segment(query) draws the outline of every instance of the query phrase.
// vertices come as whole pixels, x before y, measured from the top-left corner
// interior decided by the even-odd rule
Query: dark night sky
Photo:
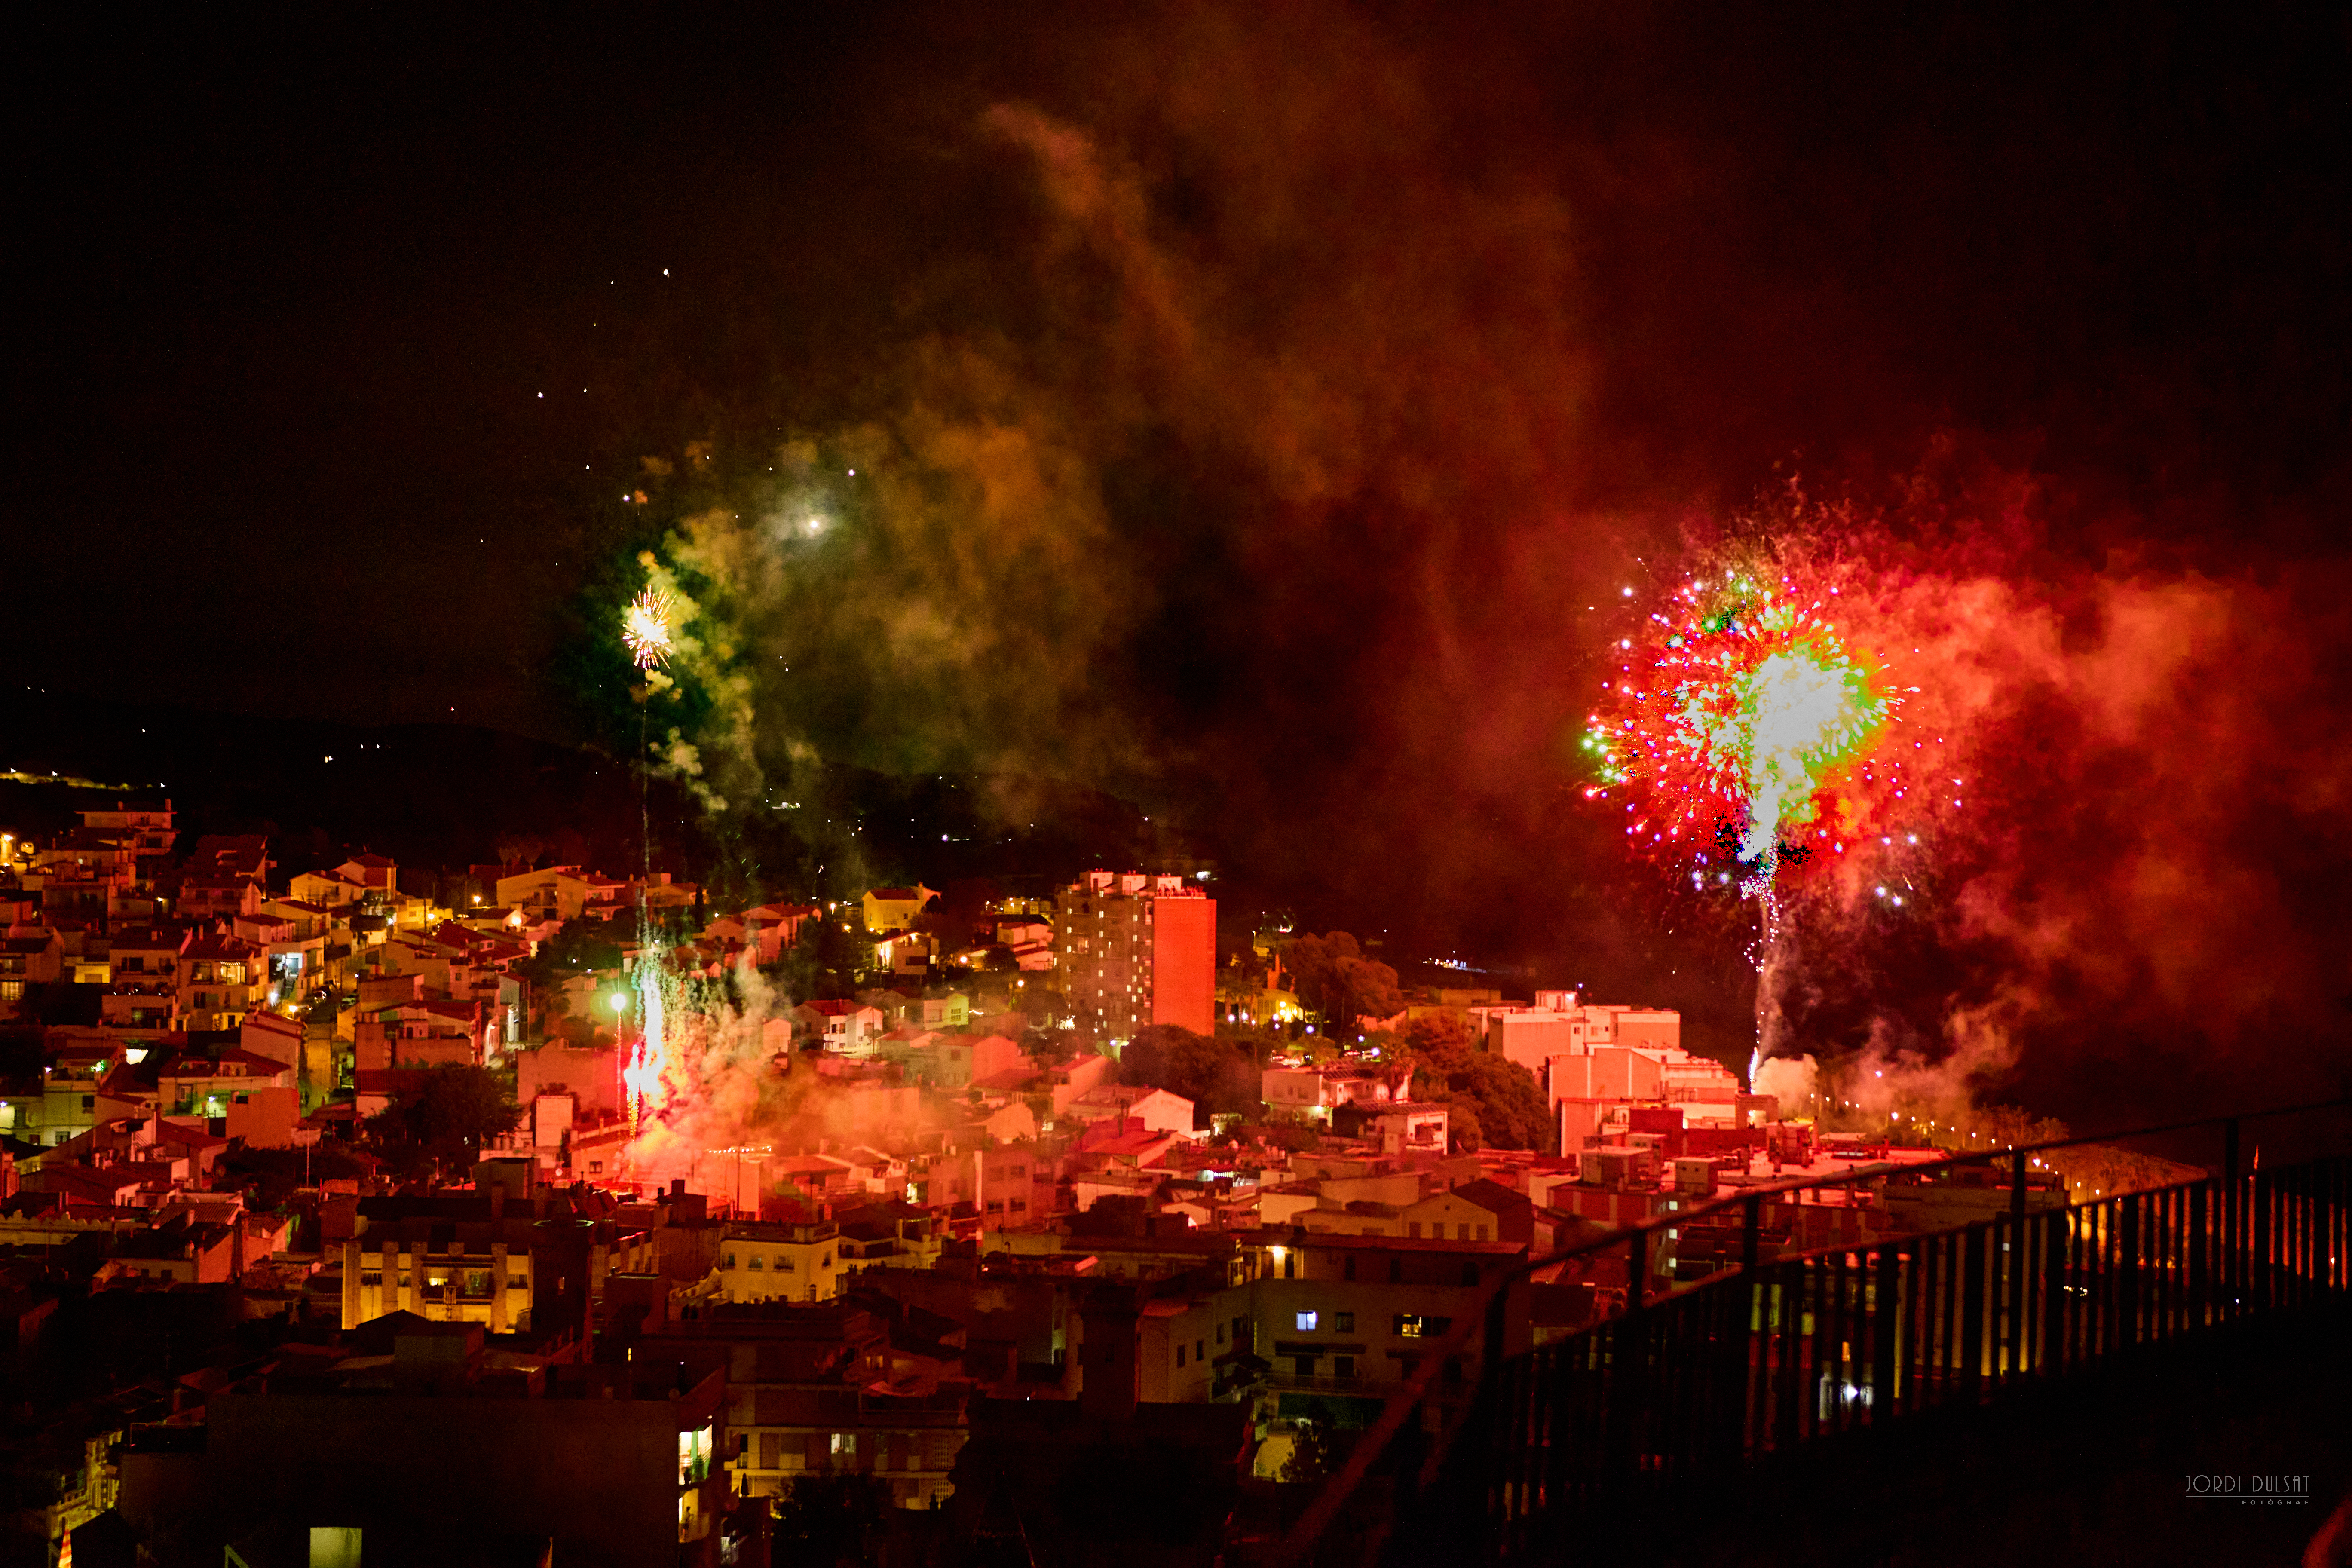
[[[2352,464],[2352,48],[2340,10],[2264,7],[1859,5],[1232,8],[793,6],[767,18],[623,7],[167,20],[81,13],[18,35],[5,582],[20,681],[217,710],[374,723],[440,718],[568,741],[583,721],[552,678],[583,583],[626,555],[616,493],[643,481],[639,458],[707,437],[730,452],[873,424],[903,433],[961,396],[1013,426],[1053,425],[1108,521],[1060,597],[988,579],[1007,616],[1114,601],[1104,628],[1052,645],[1066,699],[995,752],[799,708],[794,721],[862,761],[1090,775],[1162,810],[1304,900],[1497,950],[1678,991],[1656,921],[1591,911],[1638,887],[1570,817],[1549,729],[1576,701],[1551,685],[1594,641],[1564,610],[1783,474],[1878,505],[1938,461],[2032,488],[2033,543],[2011,560],[2055,580],[2129,560],[2280,592],[2339,581]],[[1140,200],[1139,242],[1053,161],[1076,143]],[[2344,796],[2320,791],[2304,849],[2322,869],[2342,864]],[[2325,985],[2288,1008],[2301,1026],[2343,1015]],[[994,367],[1012,391],[937,369],[956,355]],[[2312,973],[2346,953],[2340,924],[2314,937]],[[1685,961],[1720,979],[1723,940]]]

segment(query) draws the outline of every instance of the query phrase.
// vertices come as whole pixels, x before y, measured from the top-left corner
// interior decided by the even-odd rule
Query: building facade
[[[1063,890],[1056,932],[1065,994],[1076,1010],[1076,1022],[1116,1051],[1148,1026],[1174,1025],[1205,1035],[1213,1032],[1215,1017],[1215,901],[1178,876],[1097,871]]]

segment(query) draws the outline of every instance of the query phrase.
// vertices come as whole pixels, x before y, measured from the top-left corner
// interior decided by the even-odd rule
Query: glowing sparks
[[[635,599],[625,613],[622,637],[638,668],[651,670],[667,662],[674,650],[669,617],[673,605],[668,594],[649,586]]]
[[[665,987],[667,971],[663,944],[656,937],[640,955],[633,974],[639,1013],[640,1032],[621,1075],[627,1106],[632,1142],[639,1135],[642,1119],[647,1111],[658,1111],[667,1098],[667,999]]]
[[[1873,765],[1868,754],[1902,700],[1875,662],[1850,647],[1831,616],[1830,595],[1802,595],[1787,581],[1775,589],[1734,574],[1711,589],[1703,582],[1685,584],[1667,611],[1650,616],[1650,635],[1639,643],[1622,639],[1605,708],[1591,716],[1583,743],[1601,781],[1586,794],[1603,798],[1621,785],[1643,796],[1627,803],[1627,836],[1643,847],[1687,849],[1705,867],[1714,847],[1749,874],[1769,879],[1782,859],[1801,859],[1815,846],[1839,854],[1857,816],[1853,799],[1900,777],[1900,764]]]
[[[1874,821],[1908,792],[1901,758],[1876,756],[1876,744],[1900,716],[1901,690],[1880,661],[1852,645],[1842,625],[1863,609],[1829,583],[1801,583],[1793,571],[1754,569],[1715,573],[1686,582],[1636,637],[1617,638],[1601,707],[1590,715],[1582,744],[1597,774],[1587,798],[1623,796],[1624,836],[1637,849],[1686,859],[1693,890],[1730,888],[1759,903],[1761,930],[1748,956],[1761,973],[1780,960],[1783,911],[1778,884],[1782,870],[1844,864],[1849,848],[1894,842]],[[1759,1067],[1773,1047],[1769,977],[1759,997]]]

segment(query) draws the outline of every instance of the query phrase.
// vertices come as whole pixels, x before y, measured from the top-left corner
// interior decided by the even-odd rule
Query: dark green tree
[[[869,1546],[887,1519],[893,1498],[887,1482],[872,1475],[850,1470],[823,1470],[793,1477],[779,1504],[775,1531],[777,1541],[787,1547],[780,1561],[829,1566],[844,1560],[858,1563],[872,1562]]]
[[[1550,1110],[1534,1074],[1508,1058],[1475,1048],[1465,1027],[1448,1017],[1415,1019],[1398,1034],[1379,1037],[1382,1059],[1391,1066],[1392,1082],[1411,1073],[1414,1099],[1450,1106],[1450,1139],[1459,1152],[1486,1146],[1549,1152],[1554,1135]]]
[[[615,939],[614,925],[604,921],[581,917],[566,921],[535,954],[516,963],[515,970],[540,988],[551,987],[567,976],[594,970],[618,969],[624,962],[622,948]]]
[[[399,1163],[414,1165],[464,1162],[478,1156],[485,1143],[512,1130],[521,1114],[499,1076],[486,1068],[445,1063],[424,1071],[395,1095],[388,1108],[369,1120],[368,1128],[381,1147]]]
[[[1216,1038],[1230,1044],[1235,1050],[1247,1057],[1255,1068],[1262,1069],[1272,1056],[1289,1050],[1291,1043],[1288,1034],[1283,1029],[1268,1026],[1220,1024],[1215,1028]]]
[[[811,918],[801,925],[794,942],[762,972],[793,1003],[849,998],[855,994],[860,975],[874,965],[874,947],[835,914]]]
[[[1302,1419],[1295,1424],[1292,1450],[1280,1466],[1278,1479],[1286,1484],[1313,1484],[1321,1482],[1329,1475],[1331,1468],[1331,1444],[1324,1422]]]
[[[1364,956],[1357,940],[1347,931],[1334,931],[1321,937],[1307,935],[1293,939],[1282,952],[1301,1003],[1319,1016],[1327,1032],[1353,1039],[1358,1017],[1388,1018],[1402,1009],[1403,1003],[1394,968]]]
[[[1228,1039],[1200,1035],[1177,1026],[1154,1025],[1140,1030],[1122,1051],[1119,1072],[1122,1082],[1162,1089],[1194,1101],[1196,1121],[1216,1113],[1255,1114],[1261,1103],[1258,1068],[1249,1055]]]

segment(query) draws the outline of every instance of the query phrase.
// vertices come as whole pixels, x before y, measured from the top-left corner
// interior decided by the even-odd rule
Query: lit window
[[[708,1478],[712,1447],[712,1427],[707,1425],[696,1430],[682,1432],[677,1435],[678,1482],[681,1486],[698,1482]]]
[[[1299,1331],[1316,1331],[1319,1322],[1319,1312],[1316,1310],[1299,1310],[1295,1315],[1295,1327]]]

